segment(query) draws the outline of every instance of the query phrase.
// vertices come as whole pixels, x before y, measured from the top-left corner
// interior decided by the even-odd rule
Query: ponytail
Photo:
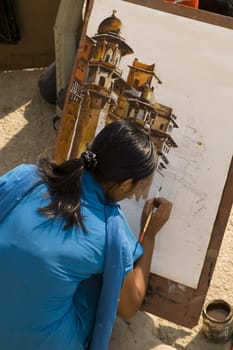
[[[84,167],[94,172],[97,162],[95,154],[89,151],[87,151],[82,154],[80,158],[69,160],[61,164],[57,164],[46,159],[40,159],[39,161],[38,168],[42,178],[48,186],[51,199],[50,203],[46,206],[42,208],[39,208],[39,212],[51,218],[58,216],[64,216],[67,220],[66,228],[70,227],[76,224],[80,224],[83,229],[85,229],[82,218],[80,205],[81,195],[82,194],[81,187],[82,178]]]

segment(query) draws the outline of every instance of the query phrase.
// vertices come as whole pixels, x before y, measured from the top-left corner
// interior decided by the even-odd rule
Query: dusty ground
[[[40,70],[25,70],[27,71],[4,72],[0,72],[0,175],[16,165],[23,162],[35,162],[39,154],[51,152],[55,142],[56,134],[52,126],[52,119],[56,112],[55,107],[48,104],[43,100],[39,93],[37,85],[38,79],[42,71]],[[174,346],[176,349],[197,350],[230,350],[230,344],[219,345],[209,342],[203,335],[201,331],[202,319],[200,318],[199,324],[191,330],[177,325],[143,312],[139,312],[136,316],[127,323],[119,319],[117,321],[114,329],[110,346],[110,350],[150,350],[155,349],[157,345],[162,343]],[[215,298],[221,298],[233,305],[233,295],[232,291],[233,269],[232,249],[233,243],[233,210],[232,212],[227,227],[212,281],[206,301],[207,302]]]

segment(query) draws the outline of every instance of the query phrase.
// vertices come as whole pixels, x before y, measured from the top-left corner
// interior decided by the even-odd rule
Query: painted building
[[[86,43],[87,52],[81,63],[83,64],[82,68],[83,72],[80,71],[81,65],[79,67],[73,83],[73,87],[78,81],[79,108],[76,129],[73,139],[73,145],[70,157],[75,157],[83,152],[86,148],[86,146],[106,123],[107,116],[111,107],[117,105],[118,95],[114,90],[115,81],[121,79],[122,71],[119,66],[123,56],[134,53],[132,49],[120,35],[122,24],[120,20],[115,15],[115,10],[112,15],[101,22],[98,28],[97,34],[91,38],[86,38]],[[89,53],[91,53],[91,57],[87,60]],[[85,73],[85,80],[83,78]]]
[[[157,170],[160,175],[164,176],[164,171],[169,163],[167,156],[171,148],[177,147],[177,146],[171,135],[173,128],[177,128],[176,118],[172,112],[172,108],[155,102],[156,98],[155,89],[153,85],[153,77],[160,84],[162,83],[155,73],[155,64],[151,65],[147,65],[135,59],[131,67],[130,65],[127,81],[131,88],[128,88],[122,91],[118,99],[117,107],[112,111],[110,111],[111,118],[112,120],[121,119],[128,119],[135,122],[147,131],[150,135],[156,147],[158,156],[157,166]]]
[[[164,171],[169,163],[168,156],[170,149],[177,146],[171,135],[174,128],[177,128],[176,118],[172,112],[172,108],[161,104],[156,101],[156,85],[162,83],[155,71],[156,69],[155,64],[148,65],[135,58],[133,62],[129,67],[128,75],[126,81],[122,77],[122,71],[120,67],[121,58],[125,56],[133,53],[133,49],[129,46],[121,35],[122,22],[116,17],[115,10],[112,15],[101,22],[98,28],[97,34],[90,38],[87,36],[80,52],[77,62],[74,78],[69,97],[69,102],[77,104],[77,118],[70,157],[77,157],[85,150],[87,145],[100,130],[107,124],[117,120],[130,120],[137,123],[138,125],[149,133],[156,147],[158,156],[157,170],[160,175],[164,177]]]

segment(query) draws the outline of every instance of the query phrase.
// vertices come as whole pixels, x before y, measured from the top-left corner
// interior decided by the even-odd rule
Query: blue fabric
[[[92,339],[90,349],[91,350],[103,349],[104,350],[108,348],[109,339],[111,334],[113,325],[115,320],[120,292],[125,272],[125,266],[127,266],[128,260],[127,262],[128,256],[124,255],[126,251],[123,247],[127,246],[127,240],[126,242],[122,228],[118,219],[119,211],[116,205],[115,207],[106,207],[107,225],[107,231],[106,244],[107,246],[105,258],[105,262],[103,276],[103,283],[95,322],[95,326],[92,335]]]
[[[49,200],[46,186],[42,183],[37,184],[33,191],[29,192],[17,203],[0,224],[0,311],[0,348],[6,350],[36,350],[59,349],[76,350],[83,349],[92,329],[99,292],[100,278],[90,278],[94,275],[104,274],[101,295],[113,301],[113,306],[107,318],[103,318],[106,302],[101,305],[102,296],[99,303],[93,336],[94,341],[96,332],[100,325],[104,326],[101,339],[104,347],[98,343],[91,343],[91,350],[97,350],[106,348],[114,319],[120,287],[124,275],[133,268],[133,262],[144,252],[129,229],[123,214],[118,206],[111,206],[107,204],[102,190],[87,171],[83,177],[83,195],[82,199],[84,223],[88,230],[88,234],[76,226],[64,231],[64,218],[50,219],[40,214],[36,208],[46,206]],[[9,194],[6,189],[13,188],[20,173],[35,172],[35,165],[24,165],[17,168],[0,178],[0,210],[7,202]],[[118,260],[120,256],[123,269],[118,269],[115,263],[107,267],[108,255],[106,247],[112,239],[106,232],[111,232],[113,237],[115,232],[119,233],[121,243],[114,254]],[[117,288],[111,290],[108,276],[114,274]],[[105,327],[107,321],[109,328]],[[91,281],[91,289],[88,281]]]
[[[9,211],[13,209],[13,208],[23,197],[30,190],[40,181],[36,169],[37,169],[36,165],[29,165],[23,164],[17,167],[11,171],[5,176],[0,179],[0,197],[1,201],[0,222],[7,215]]]

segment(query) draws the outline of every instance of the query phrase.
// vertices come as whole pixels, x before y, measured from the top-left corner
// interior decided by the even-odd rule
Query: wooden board
[[[190,288],[166,278],[153,274],[151,274],[148,290],[142,309],[146,311],[159,316],[175,323],[191,328],[195,326],[198,322],[210,283],[215,266],[217,258],[232,205],[233,191],[233,160],[231,163],[219,206],[216,218],[213,227],[211,237],[197,288]],[[231,18],[204,11],[198,10],[183,6],[179,6],[168,3],[162,0],[141,1],[133,0],[124,0],[136,4],[141,5],[176,15],[207,23],[216,26],[233,29],[233,19]]]
[[[206,295],[224,232],[232,201],[232,163],[231,165],[225,186],[222,183],[223,192],[213,229],[203,264],[199,282],[196,288],[191,288],[184,284],[178,283],[171,278],[166,278],[155,274],[151,274],[147,297],[143,306],[143,309],[182,325],[190,327],[194,326],[198,321],[203,303]],[[81,41],[79,46],[63,113],[55,150],[55,158],[59,162],[71,157],[75,157],[84,149],[86,144],[103,125],[100,123],[101,117],[96,111],[102,108],[98,97],[102,95],[102,101],[106,102],[109,97],[105,84],[107,84],[107,80],[102,75],[102,87],[94,91],[89,85],[89,91],[92,97],[91,101],[92,105],[90,110],[89,100],[87,96],[83,98],[86,89],[80,89],[80,85],[85,79],[85,68],[90,59],[93,46],[92,37],[87,41],[85,37],[88,21],[94,1],[90,1]],[[146,6],[167,11],[183,17],[197,18],[200,15],[202,21],[208,17],[203,11],[199,11],[181,6],[176,6],[159,1],[146,1]],[[148,79],[148,70],[150,77],[153,67],[136,61],[133,68],[147,73],[146,79]],[[170,106],[165,106],[157,103],[157,111],[161,117],[165,118],[171,109]],[[127,84],[131,85],[131,78],[126,81],[123,79],[118,79],[117,89],[118,93],[127,88]],[[116,117],[116,113],[112,113],[111,107],[103,112],[109,115],[110,121]],[[125,54],[130,53],[130,47],[118,41]],[[221,22],[218,15],[210,14],[210,17],[213,16],[214,23]],[[227,19],[223,19],[229,29],[232,24]],[[145,1],[129,1],[131,2],[145,5]],[[144,106],[148,112],[151,112],[151,106]],[[121,116],[120,111],[123,108],[118,108],[117,117]],[[80,119],[80,109],[82,109],[84,117]],[[92,67],[98,62],[92,60]],[[120,102],[124,104],[124,97]],[[136,102],[131,98],[132,104]],[[92,120],[89,124],[85,121]],[[117,71],[113,74],[119,74]],[[154,77],[159,81],[158,77]],[[93,69],[93,74],[96,73]]]

